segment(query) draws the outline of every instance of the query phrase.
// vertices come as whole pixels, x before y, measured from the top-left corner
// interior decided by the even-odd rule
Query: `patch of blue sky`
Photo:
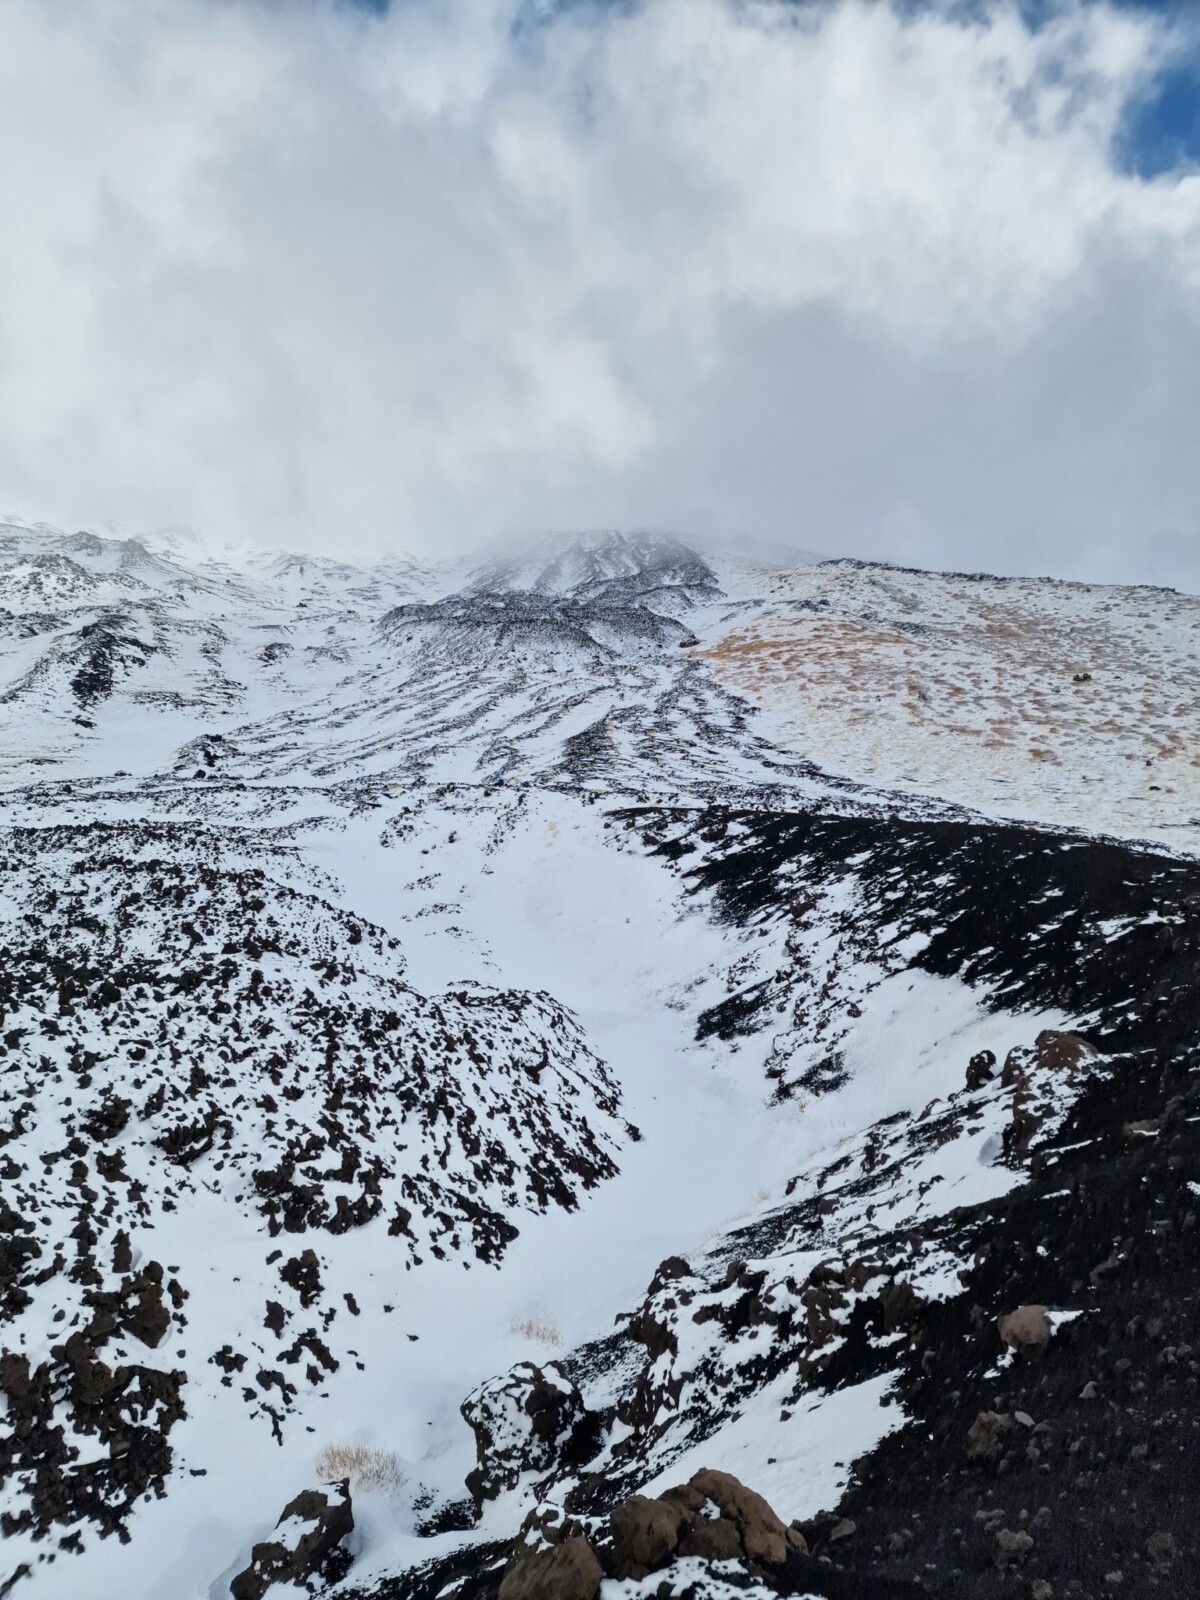
[[[1119,171],[1147,180],[1200,169],[1200,32],[1194,0],[1106,0],[1113,8],[1159,16],[1179,31],[1179,48],[1150,79],[1142,84],[1129,102],[1114,141],[1113,160]],[[1063,14],[1064,0],[890,0],[899,12],[913,14],[936,9],[949,19],[964,21],[985,16],[1000,4],[1014,4],[1028,27],[1036,32]],[[630,0],[528,0],[516,12],[515,31],[523,32],[551,19],[559,10],[582,8],[601,13],[626,6]],[[395,0],[342,0],[360,10],[380,14],[388,12]],[[835,6],[838,0],[790,0],[800,6]],[[405,5],[420,5],[428,0],[399,0]]]
[[[1114,156],[1119,169],[1147,180],[1174,174],[1183,175],[1200,169],[1200,50],[1191,59],[1179,61],[1157,73],[1137,94],[1127,108],[1115,142]]]

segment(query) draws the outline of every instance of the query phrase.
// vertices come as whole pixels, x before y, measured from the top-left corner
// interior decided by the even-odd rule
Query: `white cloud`
[[[1155,15],[1081,4],[1035,33],[1005,6],[970,24],[932,7],[904,20],[886,5],[667,0],[632,6],[531,11],[528,0],[408,0],[380,18],[318,0],[2,0],[0,21],[0,506],[74,525],[185,523],[210,536],[284,544],[434,549],[520,527],[608,522],[668,524],[931,563],[1144,576],[1200,586],[1200,475],[1189,440],[1200,414],[1200,176],[1146,184],[1113,169],[1112,139],[1129,97],[1177,43]]]

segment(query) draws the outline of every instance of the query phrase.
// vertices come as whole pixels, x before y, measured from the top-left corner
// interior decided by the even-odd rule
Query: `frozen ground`
[[[1200,599],[1168,590],[927,573],[838,561],[773,573],[761,586],[763,603],[758,612],[705,642],[705,653],[719,679],[765,709],[773,738],[830,771],[903,793],[953,800],[993,815],[1148,839],[1194,853],[1200,841],[1200,716],[1192,690],[1200,660]]]

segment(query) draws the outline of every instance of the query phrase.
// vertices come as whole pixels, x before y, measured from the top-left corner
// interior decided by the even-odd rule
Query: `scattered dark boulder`
[[[234,1577],[229,1587],[234,1600],[261,1600],[273,1584],[305,1584],[311,1578],[324,1576],[339,1546],[354,1526],[348,1478],[327,1492],[304,1490],[285,1506],[277,1524],[278,1537],[254,1545],[250,1565]]]
[[[144,1270],[133,1278],[126,1295],[126,1304],[122,1317],[123,1325],[132,1336],[151,1348],[156,1347],[170,1327],[170,1313],[163,1300],[163,1269],[158,1262],[150,1262]]]
[[[1026,1531],[1014,1531],[1007,1528],[999,1528],[994,1537],[994,1556],[996,1567],[1003,1571],[1010,1567],[1019,1566],[1023,1564],[1034,1547],[1034,1538]]]
[[[1157,1530],[1146,1539],[1144,1549],[1147,1557],[1154,1568],[1163,1571],[1171,1566],[1175,1558],[1176,1550],[1175,1540],[1171,1533]]]
[[[282,1280],[299,1294],[301,1308],[308,1308],[321,1294],[320,1262],[314,1250],[307,1248],[299,1256],[289,1259],[279,1270]]]
[[[972,1056],[968,1064],[966,1075],[966,1086],[968,1090],[976,1090],[993,1078],[996,1064],[996,1055],[989,1049],[985,1049]]]

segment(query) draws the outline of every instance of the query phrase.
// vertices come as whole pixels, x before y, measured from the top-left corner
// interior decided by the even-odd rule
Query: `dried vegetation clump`
[[[561,1348],[563,1343],[562,1335],[558,1324],[554,1321],[532,1316],[510,1322],[509,1332],[538,1344],[555,1349]]]
[[[357,1490],[395,1490],[403,1484],[405,1475],[394,1452],[375,1445],[337,1443],[324,1446],[317,1456],[316,1467],[319,1478],[324,1482],[334,1482],[349,1479],[351,1488]]]

